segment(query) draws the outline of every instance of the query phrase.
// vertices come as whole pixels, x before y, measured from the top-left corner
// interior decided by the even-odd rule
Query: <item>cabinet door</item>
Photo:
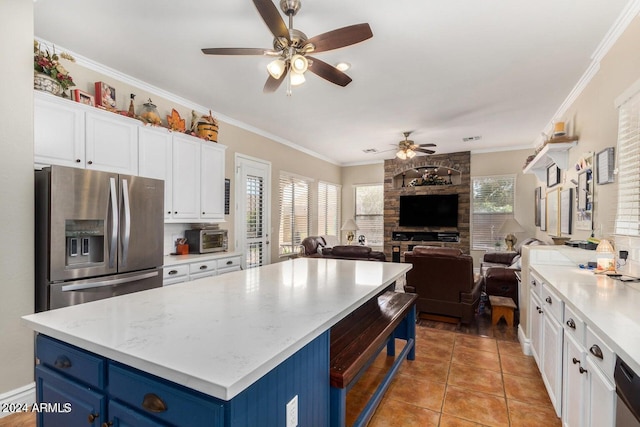
[[[563,390],[562,419],[564,427],[580,427],[586,425],[586,412],[589,405],[588,397],[587,393],[588,389],[588,372],[586,360],[586,353],[584,347],[576,342],[569,334],[565,334],[564,349]]]
[[[55,406],[56,411],[45,411],[37,413],[37,425],[49,427],[87,426],[99,427],[106,419],[106,397],[102,394],[80,385],[74,381],[59,374],[45,367],[37,365],[35,370],[37,402]]]
[[[602,372],[598,366],[593,362],[590,356],[587,356],[587,366],[589,381],[589,390],[588,405],[588,426],[595,427],[613,427],[615,424],[616,400],[616,387]]]
[[[215,144],[203,141],[201,149],[202,150],[201,167],[201,218],[211,220],[224,221],[224,186],[225,164],[225,149]]]
[[[137,141],[139,124],[134,120],[112,113],[100,111],[86,113],[86,168],[110,172],[134,175],[138,175],[138,152]]]
[[[530,299],[529,322],[531,326],[531,346],[532,354],[540,370],[542,370],[542,362],[541,358],[542,354],[542,324],[543,320],[542,311],[542,305],[536,292],[532,289],[530,293]]]
[[[167,424],[162,423],[143,414],[118,403],[119,402],[109,401],[109,421],[113,424],[107,424],[114,427],[149,427],[166,426]]]
[[[173,208],[172,219],[200,219],[200,162],[201,144],[199,140],[192,137],[173,134]]]
[[[164,215],[165,219],[171,218],[172,210],[172,136],[167,130],[150,127],[139,127],[138,132],[138,157],[139,175],[151,178],[164,180],[165,185],[164,210]]]
[[[547,387],[550,399],[559,417],[561,413],[562,387],[562,376],[563,328],[550,313],[545,313],[542,314],[544,319],[542,335],[543,339],[542,358],[542,375]]]
[[[59,165],[72,167],[85,168],[85,137],[84,133],[85,121],[84,111],[80,106],[68,101],[52,96],[35,92],[34,101],[34,159],[36,164],[51,165]]]

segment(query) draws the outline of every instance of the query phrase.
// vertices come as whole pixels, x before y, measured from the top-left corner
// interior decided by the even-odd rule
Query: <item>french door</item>
[[[237,236],[236,245],[237,250],[243,252],[242,265],[243,269],[253,268],[270,263],[270,220],[269,216],[270,210],[271,164],[265,161],[236,153],[235,162],[236,177],[235,196],[236,203],[235,236]]]

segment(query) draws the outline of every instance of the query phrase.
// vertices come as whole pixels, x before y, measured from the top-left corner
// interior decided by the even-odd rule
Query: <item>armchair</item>
[[[471,256],[462,253],[461,249],[444,247],[416,246],[413,250],[404,253],[405,262],[413,264],[413,268],[407,273],[405,291],[417,293],[418,297],[416,304],[418,313],[422,312],[460,318],[461,322],[467,324],[473,320],[475,311],[479,301],[481,290],[482,278],[474,279],[473,266],[473,260]]]

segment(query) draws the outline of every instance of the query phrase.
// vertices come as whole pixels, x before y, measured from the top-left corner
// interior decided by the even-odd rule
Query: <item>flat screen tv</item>
[[[400,196],[399,223],[400,226],[424,227],[457,227],[458,213],[458,194],[447,194],[445,195],[406,195]]]

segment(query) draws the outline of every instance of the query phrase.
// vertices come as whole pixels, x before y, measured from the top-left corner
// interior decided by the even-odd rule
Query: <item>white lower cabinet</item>
[[[531,346],[532,354],[539,367],[543,366],[541,358],[542,352],[542,338],[543,314],[541,301],[537,293],[532,289],[530,296],[529,322],[531,326]]]
[[[616,388],[614,382],[601,371],[589,354],[586,358],[589,382],[588,389],[588,423],[584,425],[591,427],[611,427],[615,426],[616,405]]]
[[[240,270],[241,254],[237,253],[226,255],[214,255],[210,256],[202,255],[198,256],[199,259],[188,262],[182,262],[178,264],[165,264],[163,268],[163,286],[166,286],[195,280],[207,277],[224,274]]]
[[[561,414],[562,391],[562,365],[563,343],[563,329],[560,323],[545,310],[544,317],[544,322],[542,334],[543,336],[543,379],[548,390],[549,396],[558,416]]]
[[[588,375],[590,370],[587,366],[586,353],[582,343],[577,343],[573,337],[568,334],[565,336],[564,351],[563,405],[562,418],[564,427],[570,427],[574,426],[578,427],[587,425],[587,411],[590,406],[589,398],[589,386]]]

